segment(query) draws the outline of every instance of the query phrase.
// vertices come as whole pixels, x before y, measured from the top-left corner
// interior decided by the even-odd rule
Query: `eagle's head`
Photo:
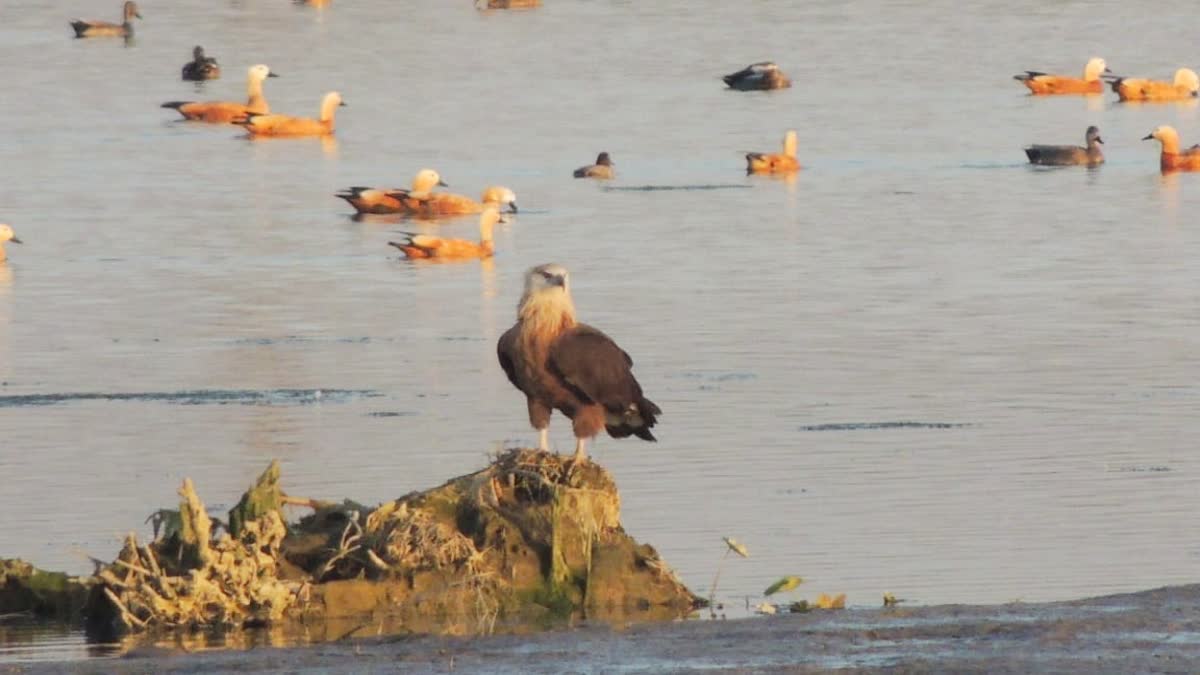
[[[567,269],[557,264],[545,264],[530,269],[526,272],[524,292],[518,306],[518,316],[533,332],[544,335],[557,334],[564,326],[575,325],[575,310],[569,291],[569,279]]]
[[[525,282],[525,295],[531,296],[549,293],[569,293],[568,278],[568,271],[562,265],[550,263],[538,266],[527,271]]]

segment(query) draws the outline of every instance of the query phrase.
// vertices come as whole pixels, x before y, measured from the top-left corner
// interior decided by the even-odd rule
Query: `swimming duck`
[[[541,0],[476,0],[475,5],[477,9],[512,9],[535,8],[541,6]]]
[[[488,258],[494,254],[493,228],[500,219],[499,210],[493,205],[489,205],[482,213],[479,222],[481,240],[477,243],[461,239],[446,239],[428,235],[407,233],[405,240],[398,242],[389,242],[389,244],[403,251],[409,259],[424,258]]]
[[[1176,171],[1200,171],[1200,143],[1180,152],[1178,132],[1172,127],[1164,125],[1158,127],[1152,132],[1146,136],[1142,140],[1158,139],[1161,144],[1160,167],[1163,172]]]
[[[205,52],[202,46],[196,45],[193,51],[193,61],[187,63],[182,67],[181,75],[183,80],[196,81],[215,79],[220,77],[220,68],[215,58],[205,56]]]
[[[428,218],[479,213],[489,206],[507,206],[510,212],[514,213],[518,211],[515,195],[512,190],[501,186],[490,186],[484,190],[479,202],[463,195],[448,193],[430,193],[424,196],[417,196],[404,190],[405,194],[392,194],[395,198],[408,197],[401,202],[407,210],[419,217]]]
[[[612,162],[608,152],[602,152],[598,154],[595,164],[584,166],[575,170],[573,174],[574,178],[585,178],[612,179],[615,175]]]
[[[1095,56],[1089,60],[1085,66],[1082,79],[1067,76],[1053,75],[1035,71],[1027,71],[1023,74],[1015,75],[1014,79],[1020,81],[1035,95],[1076,94],[1097,94],[1103,91],[1102,75],[1111,72],[1108,68],[1104,59]]]
[[[23,243],[15,234],[11,226],[4,224],[0,224],[0,262],[6,261],[7,255],[3,245],[6,242],[10,241],[17,244]]]
[[[791,82],[774,62],[767,61],[752,64],[737,72],[727,75],[722,78],[729,88],[742,91],[759,90],[768,90],[786,88],[791,87]]]
[[[1063,145],[1032,145],[1025,148],[1025,153],[1032,164],[1052,166],[1083,165],[1094,166],[1103,163],[1104,159],[1100,146],[1103,142],[1097,126],[1089,126],[1086,131],[1085,136],[1086,147]]]
[[[244,119],[234,122],[245,126],[251,136],[326,136],[334,133],[334,115],[336,108],[346,105],[337,91],[331,91],[324,96],[320,108],[320,115],[318,119],[295,117],[277,114],[251,114]]]
[[[247,70],[247,89],[248,97],[246,103],[227,101],[214,101],[200,102],[178,101],[163,103],[160,107],[175,109],[186,119],[211,123],[232,123],[244,118],[249,114],[268,114],[270,109],[262,90],[262,82],[269,77],[279,77],[265,64],[256,64]]]
[[[431,194],[434,187],[447,185],[434,169],[422,169],[412,178],[411,189],[384,189],[358,186],[351,187],[334,195],[345,200],[359,213],[376,214],[386,214],[409,213],[419,208],[419,199]]]
[[[798,170],[799,166],[796,158],[797,140],[796,131],[790,130],[785,133],[782,152],[773,154],[765,153],[746,153],[747,173],[785,173]]]
[[[133,31],[132,18],[142,19],[136,3],[131,0],[127,0],[123,5],[123,23],[119,24],[102,21],[91,21],[77,20],[71,21],[71,25],[75,31],[77,38],[104,37],[132,37]]]
[[[1134,78],[1117,78],[1110,83],[1114,92],[1118,94],[1120,101],[1136,100],[1159,101],[1189,100],[1197,97],[1200,87],[1200,79],[1195,71],[1188,68],[1181,68],[1176,71],[1173,82],[1169,82]]]

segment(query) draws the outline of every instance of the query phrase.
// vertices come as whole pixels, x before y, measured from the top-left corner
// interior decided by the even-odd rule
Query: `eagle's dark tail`
[[[662,414],[661,410],[656,404],[642,396],[641,396],[620,414],[609,413],[606,428],[609,435],[615,438],[623,438],[633,435],[644,440],[653,442],[657,440],[650,430],[657,422],[657,416]]]

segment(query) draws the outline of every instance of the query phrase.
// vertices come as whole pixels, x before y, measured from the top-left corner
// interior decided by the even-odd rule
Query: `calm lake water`
[[[279,0],[144,2],[135,42],[71,39],[70,17],[117,19],[118,0],[9,1],[0,31],[1,216],[24,240],[0,271],[0,555],[85,573],[89,554],[104,559],[190,476],[212,508],[227,508],[272,458],[280,458],[289,494],[380,502],[479,468],[500,445],[537,442],[522,401],[496,364],[494,341],[512,322],[525,268],[553,260],[569,267],[580,317],[610,333],[633,357],[645,392],[664,409],[656,444],[599,438],[592,451],[621,485],[625,528],[655,546],[693,589],[705,594],[730,535],[747,544],[753,557],[725,561],[718,596],[737,609],[783,573],[806,577],[800,596],[846,591],[850,604],[876,604],[885,590],[920,604],[1061,599],[1197,580],[1200,408],[1200,175],[1159,175],[1156,144],[1138,140],[1160,124],[1176,125],[1186,145],[1200,140],[1200,112],[1194,104],[1117,105],[1115,96],[1032,98],[1010,76],[1028,68],[1075,74],[1096,54],[1120,74],[1166,78],[1195,59],[1194,3],[1162,2],[1152,14],[1131,3],[987,2],[967,12],[956,2],[652,3],[551,0],[534,12],[476,12],[468,0],[341,2],[319,9]],[[475,196],[488,183],[512,187],[523,211],[499,231],[495,261],[437,265],[402,262],[386,242],[413,225],[382,218],[357,223],[333,192],[348,185],[405,185],[420,167],[436,167],[453,190]],[[244,98],[244,69],[260,61],[282,75],[265,86],[274,111],[313,116],[324,91],[342,91],[336,140],[245,141],[238,128],[180,123],[164,100]],[[1100,126],[1109,162],[1098,169],[1035,170],[1024,164],[1025,143],[1081,143],[1088,124]],[[776,149],[786,128],[797,128],[802,171],[793,182],[744,176],[742,151]],[[790,90],[749,94],[725,90],[718,76],[770,57],[794,79]],[[177,79],[195,43],[223,64],[223,79],[197,85]],[[611,152],[619,177],[608,186],[569,177],[601,149]],[[474,238],[471,217],[420,228]],[[563,453],[574,447],[568,422],[556,415],[550,435]],[[622,190],[639,186],[720,186],[716,189]]]

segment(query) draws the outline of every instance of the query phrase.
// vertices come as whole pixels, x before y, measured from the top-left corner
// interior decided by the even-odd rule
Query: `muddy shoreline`
[[[4,667],[5,672],[26,673],[60,672],[155,673],[227,672],[238,671],[310,673],[339,671],[435,673],[456,672],[524,673],[595,672],[822,672],[837,668],[848,672],[1065,673],[1188,673],[1200,670],[1200,586],[1195,584],[1073,601],[1048,603],[1017,603],[989,606],[957,605],[863,609],[729,620],[641,624],[620,628],[584,625],[529,635],[499,635],[480,637],[415,637],[354,639],[303,647],[194,652],[158,647],[138,648],[118,658]]]

